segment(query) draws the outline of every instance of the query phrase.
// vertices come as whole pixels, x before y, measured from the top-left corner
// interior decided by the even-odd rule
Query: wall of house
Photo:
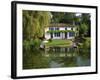
[[[67,27],[67,30],[71,30],[71,27]]]
[[[49,32],[49,28],[45,28],[45,37],[46,39],[50,39],[51,38],[50,33],[47,33],[48,30]]]
[[[54,33],[53,35],[53,39],[61,39],[62,36],[60,34],[60,37],[56,37]]]
[[[65,30],[65,27],[59,27],[59,30]]]
[[[74,37],[69,36],[69,32],[66,34],[68,34],[67,37],[67,39],[73,39]]]
[[[46,33],[45,36],[46,39],[50,39],[51,38],[50,33]]]
[[[58,36],[55,36],[54,32],[53,34],[53,39],[65,39],[65,33],[60,33],[60,34],[59,38]],[[46,28],[45,31],[46,35],[45,33],[45,38],[48,39],[52,38],[51,37],[51,34],[46,32],[49,31],[49,28]],[[67,39],[73,39],[74,37],[69,36],[69,31],[67,34]],[[65,27],[59,27],[59,30],[65,30]],[[71,27],[67,27],[67,30],[71,30]],[[75,30],[75,28],[72,29]]]

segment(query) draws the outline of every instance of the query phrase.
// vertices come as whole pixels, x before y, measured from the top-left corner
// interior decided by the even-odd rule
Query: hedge
[[[49,33],[57,33],[62,32],[60,33],[71,32],[76,32],[72,30],[50,30],[46,32]]]

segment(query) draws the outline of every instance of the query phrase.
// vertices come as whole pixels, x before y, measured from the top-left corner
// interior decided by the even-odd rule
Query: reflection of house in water
[[[67,24],[59,23],[55,23],[57,24],[51,24],[46,28],[45,29],[45,38],[48,39],[73,39],[75,35],[75,26]]]
[[[51,47],[45,51],[45,54],[42,54],[47,57],[51,56],[56,57],[66,57],[64,56],[71,57],[75,57],[77,55],[77,51],[76,48],[68,47],[69,48],[65,47]]]
[[[67,52],[73,52],[77,49],[72,47],[66,47],[68,48],[64,47],[50,47],[48,50],[48,51],[57,52],[57,53],[62,52],[66,53]]]

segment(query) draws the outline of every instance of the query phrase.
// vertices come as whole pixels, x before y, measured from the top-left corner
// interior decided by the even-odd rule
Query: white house
[[[73,39],[75,35],[75,26],[61,23],[60,24],[56,23],[58,24],[51,24],[46,28],[45,29],[45,38],[48,39]]]

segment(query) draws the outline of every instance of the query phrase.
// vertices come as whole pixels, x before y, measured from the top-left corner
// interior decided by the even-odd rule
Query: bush
[[[29,50],[30,48],[30,41],[26,40],[24,40],[23,43],[23,49],[25,50]]]
[[[83,47],[88,48],[90,48],[91,44],[90,39],[86,38],[84,42]]]
[[[83,42],[78,44],[79,48],[90,48],[91,45],[90,38],[84,38],[84,41]]]
[[[28,50],[39,49],[41,42],[41,40],[39,39],[33,39],[35,40],[31,39],[33,40],[24,40],[23,43],[23,48],[24,50]]]
[[[33,48],[38,49],[40,47],[41,41],[40,39],[35,39],[32,41],[33,47]]]
[[[52,42],[52,39],[48,39],[49,42]]]

